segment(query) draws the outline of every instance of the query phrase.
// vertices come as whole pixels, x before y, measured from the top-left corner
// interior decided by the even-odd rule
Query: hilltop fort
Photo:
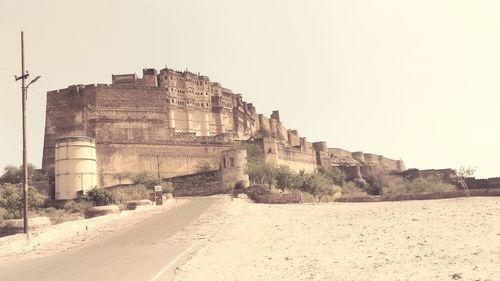
[[[56,163],[61,156],[56,154],[56,144],[61,138],[76,137],[90,137],[95,145],[95,186],[106,187],[122,183],[121,174],[143,172],[154,173],[163,178],[193,174],[199,162],[208,161],[218,162],[223,152],[234,147],[235,142],[243,141],[255,143],[264,153],[266,161],[281,165],[286,165],[297,171],[302,170],[311,172],[322,166],[340,166],[350,178],[361,178],[368,167],[376,167],[381,170],[403,172],[405,168],[402,160],[395,160],[371,153],[350,152],[340,148],[330,148],[325,141],[310,142],[296,130],[286,128],[277,109],[269,116],[259,114],[253,104],[244,100],[242,96],[216,82],[211,82],[207,76],[165,68],[161,70],[144,69],[141,79],[135,74],[112,75],[112,84],[73,85],[68,88],[47,92],[46,120],[42,169],[53,177],[63,172],[55,170]],[[87,174],[82,173],[78,176],[82,183],[86,181]]]

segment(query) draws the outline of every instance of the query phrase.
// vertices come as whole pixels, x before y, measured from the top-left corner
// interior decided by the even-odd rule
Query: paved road
[[[66,281],[74,280],[167,280],[171,278],[175,266],[195,244],[189,243],[170,245],[160,242],[178,232],[197,218],[218,199],[209,197],[198,197],[183,205],[160,214],[155,215],[138,224],[110,234],[82,246],[52,256],[4,262],[0,262],[0,280],[4,281],[17,280],[62,280]]]

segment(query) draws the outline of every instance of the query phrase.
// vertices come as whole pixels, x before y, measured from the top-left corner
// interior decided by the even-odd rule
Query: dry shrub
[[[83,214],[84,211],[89,208],[93,206],[92,202],[84,200],[78,200],[76,201],[71,201],[67,202],[64,206],[64,210],[69,213],[73,214],[75,213],[79,213]]]
[[[2,222],[4,218],[3,219],[4,215],[8,212],[3,208],[0,208],[0,223]]]
[[[89,201],[93,203],[96,206],[104,206],[111,205],[116,203],[112,193],[108,189],[95,187],[86,192],[84,199]]]
[[[83,215],[83,211],[79,212],[69,212],[65,209],[57,209],[52,207],[48,207],[50,208],[38,209],[37,212],[32,216],[35,216],[48,217],[50,220],[52,224],[58,224],[66,221],[75,220],[81,218]]]
[[[298,191],[294,190],[289,193],[276,193],[271,191],[268,187],[264,186],[254,186],[247,188],[247,196],[252,200],[257,203],[276,204],[302,203],[302,194]]]
[[[302,192],[302,199],[304,203],[316,203],[317,201],[317,199],[311,194],[307,192]]]
[[[115,189],[110,192],[114,202],[121,208],[119,209],[125,209],[128,201],[137,200],[148,199],[149,195],[149,192],[145,185],[141,184],[137,184]]]
[[[355,183],[351,182],[348,182],[344,184],[341,190],[341,196],[344,198],[350,198],[363,196],[367,196],[367,193],[358,187],[357,187]]]

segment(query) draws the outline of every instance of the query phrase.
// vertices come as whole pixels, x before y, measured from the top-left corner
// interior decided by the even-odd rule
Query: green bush
[[[111,205],[115,203],[116,201],[112,194],[109,190],[105,189],[98,188],[94,188],[90,190],[89,190],[85,196],[85,199],[91,202],[96,206],[102,206]]]
[[[3,217],[6,219],[18,219],[22,217],[23,213],[23,199],[22,186],[19,184],[16,185],[12,184],[2,184],[0,187],[0,208],[7,210]],[[29,211],[34,211],[42,207],[45,201],[45,198],[33,188],[29,186],[28,191]]]

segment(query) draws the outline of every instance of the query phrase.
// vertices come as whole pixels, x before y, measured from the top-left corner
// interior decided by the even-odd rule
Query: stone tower
[[[243,181],[245,187],[249,186],[249,177],[246,170],[247,168],[247,151],[234,149],[235,150],[226,150],[221,153],[221,170],[223,182],[226,184],[230,184],[234,186],[235,183],[239,181]]]

